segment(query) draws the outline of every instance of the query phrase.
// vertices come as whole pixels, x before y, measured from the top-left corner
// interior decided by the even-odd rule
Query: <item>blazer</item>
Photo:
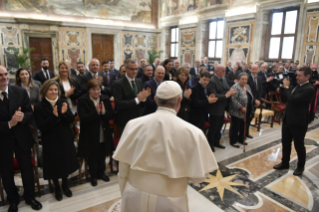
[[[231,72],[232,72],[232,68],[229,68],[227,65],[226,70],[226,77],[230,71]]]
[[[207,68],[205,65],[206,64],[201,64],[200,67],[206,67],[206,69],[208,72],[213,71],[214,71],[214,66],[207,64]]]
[[[146,114],[154,113],[157,109],[157,105],[154,99],[155,95],[156,95],[156,91],[158,86],[157,83],[154,78],[145,83],[144,86],[145,89],[150,88],[151,90],[151,95],[146,99],[145,106],[143,111],[143,115],[148,115]]]
[[[8,85],[8,96],[9,106],[8,108],[3,104],[1,100],[0,101],[0,145],[0,154],[3,154],[3,151],[13,151],[14,147],[14,140],[16,140],[21,148],[27,151],[31,151],[30,150],[34,144],[34,140],[31,133],[29,125],[31,120],[33,119],[33,115],[30,102],[30,99],[26,89],[20,87]],[[21,106],[21,110],[24,114],[24,119],[15,126],[10,129],[8,123],[11,119],[14,114],[18,109]]]
[[[218,101],[216,103],[212,104],[209,105],[209,111],[210,115],[219,116],[224,116],[224,113],[226,108],[228,104],[228,98],[226,98],[226,93],[228,92],[229,88],[229,87],[225,78],[222,79],[223,83],[216,75],[213,75],[210,80],[209,84],[207,86],[207,96],[211,95],[209,94],[214,94],[218,99]]]
[[[287,103],[286,108],[284,112],[283,119],[288,125],[303,126],[307,126],[309,122],[309,106],[311,102],[315,95],[315,90],[312,84],[311,83],[307,83],[303,85],[302,86],[298,85],[294,88],[288,89],[282,89],[282,95],[287,99]],[[292,93],[293,89],[295,91]]]
[[[101,124],[103,132],[106,151],[106,155],[108,156],[115,150],[113,141],[112,132],[109,121],[114,118],[114,112],[108,96],[102,94],[100,97],[100,102],[103,102],[106,110],[105,114],[98,114],[95,106],[93,102],[90,98],[89,92],[79,98],[78,103],[78,112],[80,119],[80,125],[81,131],[79,141],[78,153],[80,157],[89,157],[97,153],[98,153],[100,141],[100,134]]]
[[[254,97],[248,84],[246,84],[247,94],[244,90],[238,83],[236,83],[230,88],[235,90],[235,95],[233,95],[230,99],[229,110],[229,114],[232,116],[234,116],[241,119],[244,119],[245,114],[240,112],[240,109],[243,107],[247,108],[249,103],[250,104],[253,109],[254,103]],[[251,102],[248,102],[247,92],[250,96],[251,94]],[[254,114],[254,110],[252,109],[251,112],[251,114],[249,114],[249,118],[253,112]]]
[[[259,100],[260,102],[262,95],[263,91],[262,86],[262,80],[257,74],[256,78],[257,76],[257,87],[256,89],[256,84],[254,82],[252,75],[249,75],[247,84],[248,84],[250,88],[252,93],[255,100]]]
[[[231,72],[228,73],[226,79],[227,77],[227,82],[229,86],[230,87],[231,87],[235,84],[234,80],[237,79],[238,79],[238,75],[241,73],[238,71],[234,74],[232,70]]]
[[[265,96],[267,92],[267,79],[266,75],[268,74],[262,72],[261,70],[260,72],[258,72],[257,76],[258,76],[261,78],[262,82],[262,97],[266,97]]]
[[[140,67],[138,70],[138,73],[136,77],[139,78],[141,78],[144,74],[144,68]]]
[[[191,104],[192,100],[191,99],[191,95],[188,99],[184,97],[184,91],[181,86],[183,97],[182,95],[182,100],[180,105],[180,109],[177,114],[177,116],[181,118],[186,121],[189,121],[189,116],[191,109]],[[187,81],[185,84],[185,89],[189,89],[191,88]],[[180,85],[181,85],[179,81],[175,81]]]
[[[116,79],[119,77],[119,71],[118,70],[114,68],[115,69],[110,70],[112,69],[108,70],[110,71],[110,73],[114,74]]]
[[[76,78],[77,74],[76,70],[72,68],[71,69],[71,76],[75,78]]]
[[[110,70],[108,76],[109,76],[109,80],[108,80],[107,79],[107,75],[103,70],[102,74],[106,77],[106,79],[108,82],[108,85],[110,88],[113,82],[114,81],[118,78],[117,77],[115,73],[114,72],[110,72]]]
[[[43,84],[47,79],[44,75],[42,70],[38,70],[40,71],[35,72],[33,76],[33,79],[39,81]],[[54,78],[55,76],[53,72],[49,71],[48,70],[50,77],[50,79]]]
[[[86,86],[87,88],[87,82],[92,79],[93,79],[91,72],[89,72],[86,74],[81,76],[81,81],[80,85],[81,95],[86,94],[84,93],[88,92]],[[105,88],[101,88],[101,93],[111,96],[112,95],[110,87],[109,87],[107,79],[103,74],[99,73],[98,72],[98,76],[102,76],[103,78],[102,86]]]
[[[42,86],[42,83],[40,81],[36,80],[33,79],[33,83],[39,87],[39,90]]]
[[[152,78],[153,77],[149,78],[145,75],[143,73],[143,76],[139,78],[142,82],[143,84],[143,85],[147,82],[152,79]]]
[[[191,100],[192,98],[191,106],[190,119],[193,120],[204,119],[206,120],[208,116],[208,110],[210,105],[208,101],[207,96],[205,93],[205,89],[203,87],[200,83],[198,83],[194,85],[192,89]]]
[[[196,77],[196,75],[200,74],[199,73],[200,67],[198,69],[196,74],[195,70],[195,67],[192,67],[190,70],[190,74]]]
[[[70,96],[69,97],[71,100],[73,105],[77,105],[77,102],[76,101],[80,95],[80,90],[79,86],[80,87],[76,79],[72,78],[74,79],[69,79],[69,82],[71,87],[75,87],[74,93]],[[60,89],[61,93],[60,98],[64,100],[66,100],[67,99],[65,95],[66,93],[65,91],[62,83],[60,84],[59,80],[56,80],[59,84]]]
[[[114,82],[113,95],[114,95],[115,107],[117,112],[117,116],[115,120],[115,123],[119,126],[124,128],[127,122],[142,115],[144,103],[142,101],[138,104],[136,104],[135,97],[136,99],[136,95],[133,90],[126,76],[124,76]],[[135,78],[135,82],[137,87],[138,93],[143,90],[143,85],[141,80],[137,78]]]

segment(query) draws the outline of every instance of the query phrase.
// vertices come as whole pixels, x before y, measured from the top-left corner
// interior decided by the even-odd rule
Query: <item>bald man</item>
[[[99,71],[100,63],[98,59],[92,58],[94,59],[91,59],[88,66],[89,66],[89,72],[86,74],[81,76],[81,84],[80,82],[81,90],[81,95],[85,94],[87,91],[87,82],[92,79],[97,79],[102,83],[101,92],[109,96],[112,96],[111,90],[107,79],[103,74],[99,73]]]
[[[143,111],[143,115],[145,115],[156,112],[157,106],[157,105],[154,99],[155,93],[156,95],[157,87],[163,82],[165,75],[165,71],[163,66],[158,66],[155,71],[154,74],[154,78],[144,84],[144,89],[150,88],[151,90],[151,94],[146,100],[145,106]]]

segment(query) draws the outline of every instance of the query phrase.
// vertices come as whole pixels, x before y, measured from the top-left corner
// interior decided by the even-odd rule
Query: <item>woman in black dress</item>
[[[43,156],[43,171],[44,179],[52,179],[55,186],[55,196],[58,201],[61,201],[63,197],[59,183],[59,179],[62,179],[62,189],[67,197],[71,197],[72,193],[67,182],[68,175],[79,169],[79,163],[76,154],[74,143],[73,122],[75,117],[71,111],[66,101],[59,98],[60,91],[58,82],[54,80],[49,80],[45,82],[41,88],[40,93],[42,101],[34,106],[34,115],[36,123],[42,134]]]
[[[106,182],[109,181],[109,177],[105,175],[106,163],[105,164],[106,157],[110,155],[115,150],[113,141],[112,132],[109,122],[114,116],[114,112],[108,96],[101,94],[101,82],[95,79],[90,79],[87,84],[87,90],[89,91],[78,99],[78,112],[80,119],[80,127],[81,131],[79,141],[78,153],[80,157],[88,158],[88,162],[92,186],[97,186],[97,179],[101,179]]]
[[[191,99],[190,97],[192,93],[192,90],[189,84],[190,76],[186,68],[182,67],[180,67],[177,71],[175,78],[174,77],[175,80],[181,87],[183,95],[183,100],[182,98],[180,109],[177,115],[179,117],[186,121],[189,121],[189,116],[191,108]]]

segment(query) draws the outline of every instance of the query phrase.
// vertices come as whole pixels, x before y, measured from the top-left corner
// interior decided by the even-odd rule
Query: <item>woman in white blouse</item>
[[[76,79],[72,77],[71,76],[71,69],[67,63],[63,61],[59,63],[59,71],[58,75],[54,78],[53,79],[57,81],[59,84],[61,94],[60,98],[66,100],[73,114],[77,114],[77,100],[79,96],[79,92],[80,92],[78,83]]]

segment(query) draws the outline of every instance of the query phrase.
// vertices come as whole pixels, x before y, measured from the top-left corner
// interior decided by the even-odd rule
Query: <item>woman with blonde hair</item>
[[[79,165],[74,144],[73,122],[75,117],[71,111],[66,100],[60,98],[60,86],[58,82],[52,79],[46,81],[42,86],[40,93],[42,101],[35,105],[34,110],[34,115],[36,123],[42,134],[43,158],[43,175],[44,179],[52,179],[55,186],[55,197],[58,201],[62,201],[62,192],[58,180],[62,178],[62,189],[67,197],[71,197],[72,193],[69,188],[67,180],[69,175],[79,169]]]
[[[71,75],[71,69],[68,63],[67,63],[63,61],[59,63],[58,68],[59,66],[59,71],[58,75],[54,78],[52,79],[58,82],[60,91],[61,91],[61,99],[65,99],[68,103],[71,110],[73,114],[77,114],[77,104],[76,100],[78,99],[80,92],[79,85],[77,79],[73,78]]]
[[[191,100],[190,95],[191,97],[192,92],[191,88],[189,84],[190,77],[189,73],[186,68],[182,67],[180,67],[177,71],[176,75],[175,75],[174,79],[180,86],[182,90],[183,98],[181,102],[180,110],[179,111],[177,115],[178,116],[184,120],[187,121],[189,121],[189,116],[191,105]]]

